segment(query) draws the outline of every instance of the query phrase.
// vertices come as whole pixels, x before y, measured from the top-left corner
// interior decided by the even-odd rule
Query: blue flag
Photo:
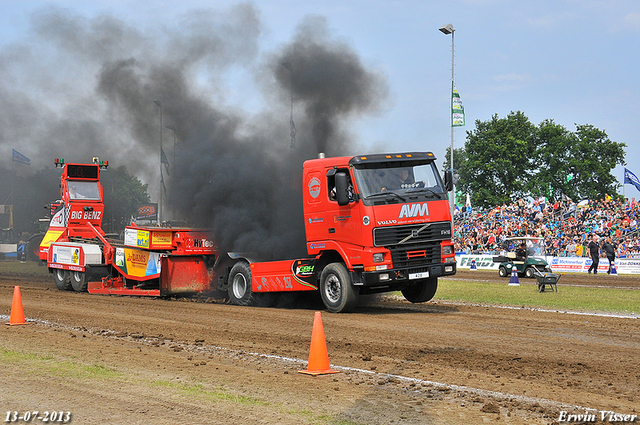
[[[624,180],[623,184],[630,184],[634,185],[640,192],[640,181],[637,176],[626,168],[624,168]]]
[[[12,148],[12,160],[13,162],[17,162],[25,164],[30,165],[30,159],[24,155]]]

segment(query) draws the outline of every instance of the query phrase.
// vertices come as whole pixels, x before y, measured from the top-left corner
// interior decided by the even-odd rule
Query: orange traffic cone
[[[9,326],[18,325],[25,325],[30,324],[25,321],[25,317],[22,302],[20,290],[20,286],[15,286],[14,290],[10,320],[6,325],[11,325]]]
[[[307,370],[300,371],[298,372],[315,376],[323,374],[340,373],[338,371],[331,370],[328,356],[324,331],[320,312],[316,312],[314,318],[309,358]]]

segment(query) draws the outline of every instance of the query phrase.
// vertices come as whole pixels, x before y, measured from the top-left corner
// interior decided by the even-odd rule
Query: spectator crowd
[[[456,252],[471,254],[495,254],[504,249],[514,249],[503,245],[506,238],[527,236],[543,238],[547,256],[588,257],[587,249],[590,235],[596,235],[601,243],[609,235],[617,248],[616,257],[640,257],[640,237],[639,233],[640,205],[634,198],[622,200],[614,199],[607,195],[603,200],[588,200],[577,203],[567,200],[550,203],[544,198],[529,201],[521,199],[512,204],[499,206],[489,209],[456,208],[454,219],[455,225],[454,238]]]

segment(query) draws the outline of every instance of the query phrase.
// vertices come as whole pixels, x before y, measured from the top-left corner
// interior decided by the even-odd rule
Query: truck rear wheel
[[[331,312],[337,313],[350,311],[357,305],[359,294],[359,290],[352,285],[348,272],[344,264],[340,263],[331,263],[324,268],[321,274],[320,281],[320,291],[322,300],[326,308]]]
[[[401,291],[403,295],[406,299],[412,303],[417,303],[426,302],[432,299],[436,293],[437,287],[437,278],[428,278],[416,283],[416,284],[406,288]]]
[[[70,279],[70,275],[68,271],[59,269],[53,269],[53,275],[55,284],[57,288],[62,291],[67,291],[72,289],[72,287]]]
[[[239,261],[231,269],[229,276],[228,294],[231,302],[236,305],[249,306],[255,304],[255,299],[252,290],[252,282],[250,266],[246,261]]]
[[[71,284],[75,292],[87,292],[87,286],[86,275],[84,272],[72,271],[70,275]]]

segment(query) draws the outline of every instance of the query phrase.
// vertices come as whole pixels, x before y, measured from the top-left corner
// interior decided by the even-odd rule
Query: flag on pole
[[[164,191],[165,197],[167,194],[166,188],[163,177],[161,177],[161,184],[162,188]]]
[[[623,184],[630,184],[634,185],[640,192],[640,181],[636,175],[630,171],[625,167],[624,170],[624,180]]]
[[[22,164],[30,165],[30,158],[29,158],[12,148],[12,161],[15,162],[24,163]]]
[[[461,126],[465,126],[465,121],[464,108],[459,94],[456,88],[454,83],[452,83],[452,127]]]
[[[170,175],[170,170],[169,172],[170,165],[167,157],[165,154],[163,149],[161,147],[161,161],[165,166],[166,171],[168,175],[169,177]]]

